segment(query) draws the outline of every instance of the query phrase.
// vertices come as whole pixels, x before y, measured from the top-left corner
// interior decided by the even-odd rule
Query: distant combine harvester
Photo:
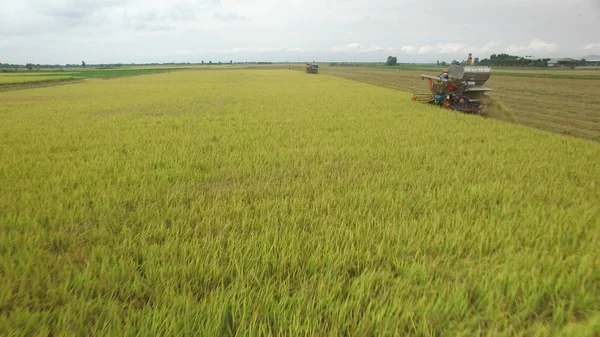
[[[318,65],[313,62],[311,65],[311,63],[307,63],[306,66],[306,73],[311,74],[318,74]]]

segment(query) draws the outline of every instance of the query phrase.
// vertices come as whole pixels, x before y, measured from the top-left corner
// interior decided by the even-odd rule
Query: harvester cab
[[[314,63],[307,63],[306,66],[306,73],[313,74],[318,74],[318,65]]]
[[[433,76],[421,74],[421,79],[429,81],[429,88],[431,92],[427,94],[414,94],[411,100],[424,102],[445,108],[466,113],[470,113],[481,114],[486,93],[492,90],[491,88],[484,86],[491,76],[491,68],[487,66],[469,66],[453,65],[448,68],[447,74],[443,73],[438,76]]]

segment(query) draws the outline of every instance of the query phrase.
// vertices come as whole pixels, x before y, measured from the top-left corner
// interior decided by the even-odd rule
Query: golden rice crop
[[[187,71],[109,80],[90,80],[82,84],[0,93],[0,336],[95,336],[350,335],[473,336],[536,335],[594,336],[600,328],[600,144],[440,110],[411,102],[409,94],[331,77],[284,70],[233,70],[229,71]]]

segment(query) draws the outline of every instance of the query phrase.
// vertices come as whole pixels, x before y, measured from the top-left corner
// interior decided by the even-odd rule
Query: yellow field
[[[77,84],[0,93],[0,336],[232,336],[285,335],[292,336],[597,336],[600,322],[600,144],[493,120],[446,111],[413,103],[408,93],[323,75],[310,75],[288,70],[185,71],[103,80],[93,79]]]

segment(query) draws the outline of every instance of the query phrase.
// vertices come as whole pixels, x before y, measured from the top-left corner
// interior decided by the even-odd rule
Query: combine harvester
[[[308,63],[306,65],[306,73],[311,74],[318,74],[318,65],[313,62],[312,64]]]
[[[431,93],[425,94],[414,94],[411,100],[416,101],[424,102],[444,108],[465,113],[482,115],[482,105],[485,99],[486,93],[492,90],[491,88],[484,86],[491,76],[491,68],[487,66],[478,66],[468,65],[464,66],[456,65],[450,67],[437,77],[421,74],[421,79],[428,79]]]

